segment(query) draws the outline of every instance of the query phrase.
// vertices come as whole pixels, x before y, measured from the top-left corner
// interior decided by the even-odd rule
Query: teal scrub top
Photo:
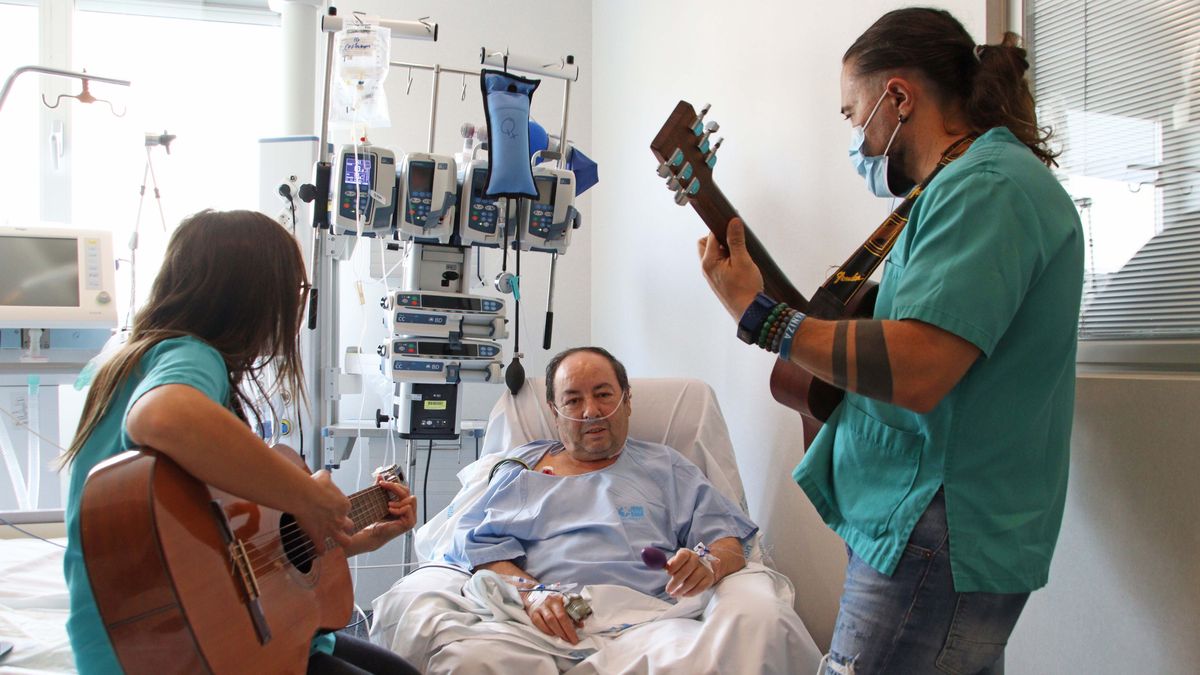
[[[108,410],[71,465],[66,510],[68,542],[64,560],[64,570],[70,597],[70,610],[67,627],[77,669],[81,675],[106,675],[123,673],[95,604],[81,550],[79,510],[85,479],[95,465],[133,447],[125,426],[126,417],[133,404],[144,394],[157,387],[170,384],[181,384],[193,387],[223,406],[229,405],[231,390],[227,368],[219,352],[200,340],[190,337],[165,339],[149,349],[131,375],[117,390]]]
[[[1075,359],[1084,259],[1082,227],[1072,200],[1045,165],[1002,126],[980,136],[963,156],[946,167],[915,202],[909,221],[886,261],[874,315],[875,319],[913,319],[935,325],[976,345],[983,354],[935,409],[925,415],[850,393],[822,429],[792,475],[825,520],[861,558],[882,574],[891,575],[917,522],[940,487],[945,489],[951,565],[956,592],[1026,593],[1045,585],[1064,509],[1075,386]]]

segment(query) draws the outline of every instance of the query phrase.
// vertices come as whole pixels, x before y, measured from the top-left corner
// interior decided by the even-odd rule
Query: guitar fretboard
[[[356,532],[375,522],[381,520],[388,515],[389,492],[380,486],[376,485],[352,494],[349,498],[351,502],[350,516],[354,524],[354,528]]]

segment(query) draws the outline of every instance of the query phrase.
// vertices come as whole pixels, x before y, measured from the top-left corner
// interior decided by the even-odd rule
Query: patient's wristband
[[[755,297],[753,301],[744,312],[739,321],[737,335],[740,340],[748,344],[756,344],[769,315],[778,303],[760,291]]]

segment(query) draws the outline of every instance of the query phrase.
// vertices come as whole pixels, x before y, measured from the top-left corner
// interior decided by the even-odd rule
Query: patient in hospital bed
[[[445,521],[444,568],[422,568],[377,600],[372,638],[394,649],[425,672],[513,673],[722,672],[814,672],[820,654],[791,606],[793,593],[787,578],[759,564],[745,562],[757,529],[735,502],[716,488],[697,465],[666,445],[627,438],[634,396],[622,365],[604,350],[586,348],[557,355],[547,367],[546,396],[560,440],[531,442],[494,457],[474,501],[454,500],[462,506]],[[593,613],[578,620],[580,603]]]

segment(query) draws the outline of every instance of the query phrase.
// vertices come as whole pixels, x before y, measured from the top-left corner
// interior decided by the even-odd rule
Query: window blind
[[[1026,30],[1040,124],[1054,127],[1052,143],[1061,153],[1056,173],[1078,206],[1086,234],[1087,266],[1080,329],[1081,340],[1200,338],[1200,7],[1192,0],[1029,0],[1026,5]]]

